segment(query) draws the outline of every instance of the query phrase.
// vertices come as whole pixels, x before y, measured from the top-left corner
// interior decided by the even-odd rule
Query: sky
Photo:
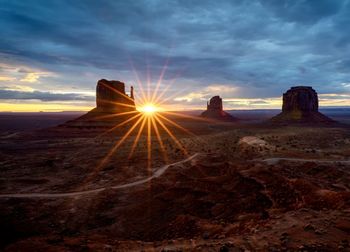
[[[35,0],[0,0],[0,111],[76,111],[92,109],[95,105],[95,90],[97,81],[103,78],[124,81],[128,89],[134,84],[137,102],[141,96],[141,84],[147,96],[147,87],[152,93],[160,82],[158,93],[164,92],[165,107],[176,110],[189,109],[205,109],[207,100],[212,96],[219,95],[223,98],[225,109],[260,109],[281,108],[281,95],[292,86],[301,85],[311,86],[319,93],[320,106],[350,106],[350,0],[149,0],[99,0]]]

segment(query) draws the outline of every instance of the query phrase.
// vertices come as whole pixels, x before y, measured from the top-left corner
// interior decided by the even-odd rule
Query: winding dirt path
[[[87,190],[74,192],[60,193],[24,193],[4,194],[0,194],[0,198],[51,198],[72,197],[85,195],[87,194],[98,193],[107,189],[119,189],[132,187],[140,185],[148,182],[155,178],[160,177],[166,170],[172,166],[177,165],[191,161],[193,159],[199,155],[199,153],[195,153],[195,154],[183,160],[170,164],[164,166],[155,171],[153,175],[144,179],[129,183],[120,185],[105,187],[100,188],[96,189]]]
[[[4,194],[0,194],[0,198],[52,198],[73,197],[102,192],[107,189],[120,189],[132,187],[140,185],[148,182],[155,178],[160,177],[166,170],[172,166],[182,164],[190,161],[199,155],[199,153],[195,153],[195,154],[183,160],[170,164],[164,166],[155,171],[153,175],[149,177],[136,181],[125,184],[106,187],[99,188],[95,189],[63,193],[22,193]],[[339,161],[335,160],[324,160],[312,159],[290,158],[286,158],[281,157],[277,158],[270,158],[259,160],[253,160],[256,161],[260,161],[265,162],[270,165],[276,164],[280,161],[286,161],[305,162],[328,163],[338,163],[343,164],[350,165],[350,160],[343,160]]]

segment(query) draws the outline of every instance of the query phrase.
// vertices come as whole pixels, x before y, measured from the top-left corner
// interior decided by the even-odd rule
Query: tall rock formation
[[[62,127],[70,128],[83,129],[89,129],[98,131],[103,130],[114,127],[114,126],[123,121],[124,121],[137,114],[134,98],[132,85],[130,91],[130,96],[127,95],[125,91],[125,84],[122,82],[113,80],[109,81],[105,79],[102,79],[97,82],[96,91],[96,107],[80,117],[76,119],[69,121],[62,125]],[[124,112],[132,112],[130,113],[122,113]]]
[[[209,102],[207,102],[207,110],[218,111],[222,111],[223,109],[222,97],[221,99],[220,96],[215,96],[211,98]]]
[[[296,86],[290,88],[287,92],[283,94],[283,99],[282,112],[276,116],[271,119],[272,122],[281,123],[319,123],[317,122],[326,123],[330,123],[334,121],[318,111],[319,104],[318,103],[318,96],[316,91],[312,87],[304,86]]]
[[[299,111],[310,112],[317,112],[318,110],[318,97],[316,92],[312,87],[302,86],[295,86],[297,87],[293,87],[283,94],[283,102],[282,111],[285,112]]]
[[[237,119],[229,114],[223,110],[223,107],[222,98],[219,97],[221,96],[215,96],[210,99],[209,104],[207,101],[207,110],[202,113],[201,116],[202,117],[218,120],[225,121],[236,121]]]
[[[134,99],[133,91],[133,87],[131,87],[130,94],[130,98],[125,92],[125,84],[122,82],[113,80],[109,81],[104,79],[98,81],[96,89],[96,109],[98,112],[111,113],[125,112],[132,111],[136,110]]]

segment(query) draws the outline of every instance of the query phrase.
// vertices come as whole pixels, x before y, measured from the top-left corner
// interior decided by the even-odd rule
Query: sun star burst
[[[156,112],[161,110],[160,109],[156,104],[150,103],[148,103],[144,105],[139,108],[139,111],[147,115],[152,115]]]
[[[128,115],[126,119],[100,135],[104,135],[130,123],[131,125],[123,136],[117,139],[115,143],[105,156],[99,163],[95,170],[88,176],[87,180],[91,179],[98,174],[109,161],[112,156],[121,145],[125,142],[127,138],[134,138],[129,152],[128,159],[132,158],[136,148],[141,145],[138,144],[142,136],[145,136],[147,149],[147,169],[151,173],[153,137],[158,142],[160,151],[163,157],[164,162],[168,163],[169,159],[166,146],[164,142],[165,136],[177,146],[185,156],[188,156],[188,152],[169,126],[174,127],[188,134],[194,134],[178,124],[165,115],[175,115],[183,117],[192,117],[190,116],[186,116],[179,113],[168,112],[160,106],[168,100],[173,98],[171,97],[163,98],[164,93],[169,89],[170,85],[169,85],[161,92],[158,91],[167,67],[166,64],[163,68],[156,86],[151,93],[149,89],[151,86],[148,79],[147,87],[148,89],[146,93],[131,61],[131,66],[135,74],[140,93],[140,96],[137,97],[140,105],[137,107],[137,111],[134,111],[117,114],[102,116],[108,118],[116,116],[124,116]],[[134,136],[131,134],[135,131]],[[173,84],[175,80],[170,83]]]

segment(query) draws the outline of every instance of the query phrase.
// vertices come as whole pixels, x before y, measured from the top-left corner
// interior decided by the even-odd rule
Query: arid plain
[[[218,251],[277,250],[324,251],[345,250],[349,247],[350,221],[350,158],[350,132],[348,126],[337,124],[323,127],[315,126],[277,126],[269,123],[249,124],[242,122],[219,122],[177,113],[166,116],[184,129],[164,120],[164,124],[174,135],[178,143],[159,125],[158,131],[163,143],[163,152],[154,129],[142,131],[132,157],[130,153],[138,131],[133,131],[110,157],[107,162],[104,158],[136,121],[132,121],[107,133],[98,129],[68,127],[64,125],[44,129],[14,133],[3,132],[0,139],[1,159],[1,206],[0,214],[2,249],[7,250],[70,251]]]

